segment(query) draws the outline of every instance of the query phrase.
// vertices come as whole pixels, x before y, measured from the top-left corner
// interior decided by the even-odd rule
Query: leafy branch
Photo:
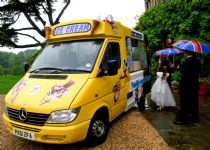
[[[0,46],[3,47],[3,46],[17,48],[28,47],[34,46],[34,44],[25,45],[19,45],[15,44],[18,40],[19,39],[17,35],[23,35],[23,33],[16,32],[19,31],[34,30],[38,33],[43,37],[45,37],[45,33],[43,29],[41,29],[36,25],[35,21],[39,21],[42,23],[43,27],[45,26],[46,22],[42,17],[42,14],[47,14],[50,24],[53,25],[58,24],[60,19],[70,3],[70,0],[64,0],[65,5],[57,17],[55,21],[53,21],[53,14],[55,10],[54,8],[53,10],[54,3],[58,1],[56,0],[26,0],[23,2],[19,0],[10,0],[8,4],[5,5],[0,7],[1,16],[0,19]],[[21,14],[25,14],[24,15],[30,24],[32,26],[30,27],[18,29],[11,28],[11,25],[15,24],[19,19]],[[28,35],[27,36],[31,38],[35,41],[39,43],[41,43],[39,41],[32,36]],[[9,37],[2,36],[5,35],[5,34],[9,36]],[[36,19],[34,21],[32,18]],[[40,11],[44,10],[44,12]]]

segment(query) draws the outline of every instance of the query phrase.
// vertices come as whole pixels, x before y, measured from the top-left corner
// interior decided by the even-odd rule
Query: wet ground
[[[178,93],[173,93],[174,97],[176,101],[177,105],[175,108],[167,108],[167,110],[162,112],[158,111],[157,110],[155,104],[148,98],[150,97],[148,94],[147,102],[147,106],[146,110],[142,111],[142,115],[144,116],[146,120],[150,122],[153,127],[157,130],[159,134],[165,141],[168,145],[174,148],[179,150],[183,149],[204,150],[210,150],[210,96],[210,92],[205,96],[199,96],[199,122],[195,123],[188,121],[187,125],[177,125],[173,124],[173,120],[177,119],[179,111],[180,105],[180,94]]]

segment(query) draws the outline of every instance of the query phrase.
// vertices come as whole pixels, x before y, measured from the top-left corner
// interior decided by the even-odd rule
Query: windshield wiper
[[[88,72],[90,73],[91,71],[84,70],[74,69],[62,69],[62,71],[75,71]]]
[[[84,70],[72,69],[61,69],[57,70],[53,72],[51,72],[51,74],[56,73],[60,73],[62,71],[77,71],[86,72],[90,73],[91,71]]]
[[[77,71],[86,72],[90,73],[91,71],[84,70],[70,69],[54,68],[51,68],[46,67],[42,68],[39,68],[29,72],[31,73],[35,73],[40,71],[41,70],[57,70],[52,72],[50,74],[63,72],[64,71]]]
[[[35,73],[40,70],[64,70],[60,68],[51,68],[45,67],[43,68],[39,68],[29,72],[32,73],[34,72]]]

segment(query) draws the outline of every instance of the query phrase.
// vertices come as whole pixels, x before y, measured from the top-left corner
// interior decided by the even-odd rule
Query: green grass
[[[11,89],[23,76],[24,75],[20,75],[14,76],[9,75],[7,76],[0,76],[0,94],[7,94]]]

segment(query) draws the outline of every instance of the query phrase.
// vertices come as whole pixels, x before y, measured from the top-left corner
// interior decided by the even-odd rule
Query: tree
[[[15,60],[12,56],[10,59],[9,57],[8,67],[11,68],[15,65]]]
[[[12,75],[24,75],[24,70],[23,66],[19,65],[15,65],[17,66],[13,66],[12,71]]]
[[[147,35],[148,40],[148,44],[150,51],[150,57],[152,64],[152,68],[153,82],[155,79],[156,69],[158,61],[158,57],[151,56],[158,50],[163,48],[159,41],[164,40],[167,38],[171,38],[174,39],[174,42],[180,40],[196,40],[210,45],[210,8],[210,2],[203,0],[193,0],[192,2],[179,0],[175,0],[175,1],[157,6],[147,11],[142,15],[138,17],[138,21],[134,29],[142,32]],[[202,64],[201,69],[199,76],[207,76],[210,71],[210,54],[197,54],[197,56],[201,61]],[[176,64],[184,60],[183,55],[175,55]]]
[[[3,76],[3,69],[1,65],[0,66],[0,76]]]
[[[4,75],[7,75],[7,68],[4,68],[3,71],[4,71]]]
[[[62,1],[66,4],[65,5],[55,20],[53,20],[53,16],[51,15],[56,11],[53,7],[54,3],[58,1],[56,0],[24,0],[26,1],[22,2],[19,0],[9,0],[8,4],[4,5],[5,6],[0,7],[0,47],[19,48],[34,47],[41,42],[31,35],[27,34],[21,33],[21,31],[30,30],[34,30],[39,33],[42,37],[45,37],[45,33],[44,30],[40,29],[33,20],[33,17],[36,22],[40,21],[42,24],[44,29],[46,22],[41,16],[42,14],[46,14],[48,16],[49,22],[52,25],[58,24],[61,17],[66,9],[70,3],[70,0],[64,0]],[[17,29],[11,28],[11,25],[15,24],[18,20],[21,14],[25,16],[31,25],[31,27]],[[28,37],[33,39],[33,40],[37,42],[35,44],[23,45],[17,45],[18,39],[19,41],[18,35],[28,36]]]
[[[20,52],[17,54],[10,52],[1,52],[0,50],[0,64],[5,70],[4,69],[4,74],[11,74],[11,69],[12,71],[13,66],[18,65],[23,66],[24,62],[29,62],[31,57],[38,51],[36,49],[32,49],[32,50],[29,49],[21,52]]]
[[[11,69],[9,67],[7,70],[7,74],[11,74]]]

